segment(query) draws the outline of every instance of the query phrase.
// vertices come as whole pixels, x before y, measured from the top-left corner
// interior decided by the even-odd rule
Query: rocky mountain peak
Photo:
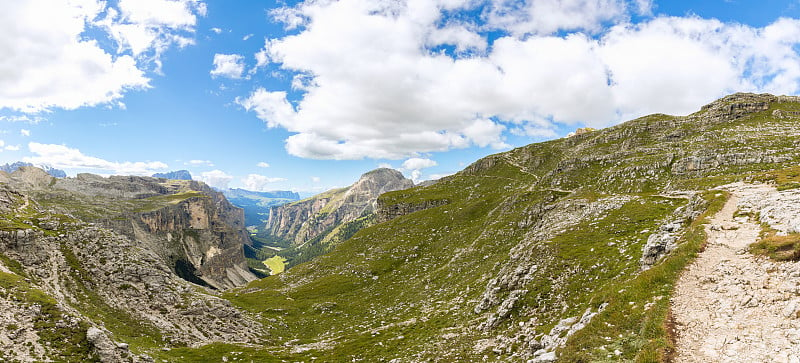
[[[414,186],[413,182],[394,169],[380,168],[363,174],[353,185],[345,188],[331,190],[303,200],[272,208],[265,229],[270,238],[284,241],[296,246],[304,246],[309,242],[315,243],[334,244],[338,241],[348,238],[359,229],[374,222],[373,214],[377,207],[377,198],[385,192],[407,189]]]
[[[157,178],[162,178],[176,180],[192,180],[191,173],[187,170],[176,170],[178,171],[173,171],[165,173],[156,173],[151,176]]]
[[[389,191],[401,190],[410,188],[414,186],[413,182],[405,177],[398,171],[394,169],[384,168],[380,168],[363,174],[357,182],[353,184],[345,194],[345,203],[354,204],[371,204],[370,210],[375,210],[378,196]]]
[[[737,93],[723,97],[702,107],[700,112],[717,116],[732,117],[734,118],[753,113],[768,110],[771,103],[800,102],[800,97],[794,96],[777,96],[770,94]]]
[[[55,178],[42,169],[32,166],[20,166],[10,175],[13,183],[27,187],[38,188],[43,188],[49,186],[53,180]]]

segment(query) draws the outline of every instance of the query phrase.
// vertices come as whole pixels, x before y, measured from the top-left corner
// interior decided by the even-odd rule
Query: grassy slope
[[[558,353],[567,361],[595,361],[625,359],[645,362],[661,360],[671,350],[666,327],[669,296],[679,272],[701,248],[704,238],[702,223],[722,205],[726,195],[716,192],[701,192],[709,208],[684,231],[680,248],[654,268],[640,274],[637,263],[648,231],[652,231],[686,201],[659,195],[665,189],[703,190],[735,180],[765,178],[763,170],[781,169],[773,178],[793,177],[790,167],[798,163],[795,147],[799,138],[786,130],[797,130],[797,121],[772,118],[771,109],[729,122],[700,124],[665,115],[653,115],[611,128],[570,138],[531,145],[481,160],[463,172],[429,187],[389,193],[382,197],[382,203],[416,205],[433,200],[447,200],[449,204],[413,213],[360,231],[328,254],[279,275],[255,281],[245,288],[227,292],[227,300],[257,315],[269,330],[262,347],[221,344],[156,352],[159,358],[171,361],[230,359],[259,360],[381,361],[399,357],[409,361],[448,360],[513,359],[475,346],[502,335],[510,339],[509,351],[521,350],[522,334],[547,334],[559,320],[609,304],[585,329],[576,333]],[[524,285],[527,293],[493,331],[476,329],[486,318],[472,311],[488,283],[509,261],[519,243],[527,243],[529,255],[538,259],[536,278]],[[576,204],[589,207],[605,201],[607,196],[623,196],[626,202],[599,217],[577,221],[549,238],[531,241],[530,234],[535,223],[524,223],[534,210],[546,206]],[[785,156],[783,162],[754,162],[743,165],[726,165],[677,175],[671,169],[679,159],[712,151],[742,153],[753,148],[775,151],[770,155]],[[800,104],[776,104],[772,107],[800,111]],[[499,291],[499,298],[507,297],[510,291]],[[523,331],[520,323],[534,328]],[[620,357],[608,354],[619,349]]]
[[[416,204],[429,200],[449,200],[449,204],[409,215],[364,230],[329,254],[280,276],[257,281],[243,291],[228,294],[233,303],[263,315],[265,323],[274,327],[270,347],[294,339],[296,344],[324,341],[318,348],[295,354],[279,348],[269,349],[274,357],[309,358],[336,360],[402,357],[412,359],[480,359],[486,352],[473,350],[475,342],[501,333],[513,336],[517,322],[539,321],[536,333],[546,333],[559,320],[606,303],[610,304],[585,330],[575,335],[559,353],[569,360],[604,360],[610,351],[620,350],[623,358],[641,361],[657,360],[670,350],[665,326],[668,298],[678,273],[698,250],[704,238],[701,218],[693,222],[682,237],[682,246],[667,260],[647,272],[638,273],[638,258],[647,233],[684,202],[655,195],[665,188],[701,189],[749,177],[760,171],[792,165],[794,158],[780,164],[756,163],[674,175],[669,168],[676,159],[714,148],[733,152],[753,146],[776,150],[776,155],[791,154],[785,150],[796,140],[776,132],[748,132],[756,127],[782,131],[782,126],[796,121],[771,119],[769,110],[723,124],[689,125],[672,116],[654,115],[599,132],[529,146],[487,158],[466,171],[430,187],[390,193],[382,197],[383,202]],[[488,334],[471,327],[483,320],[471,311],[487,282],[508,257],[510,249],[523,239],[526,231],[512,227],[537,203],[554,203],[572,198],[589,202],[610,194],[628,196],[633,199],[600,220],[581,222],[552,239],[536,245],[543,262],[537,279],[525,287],[530,291],[506,322]],[[715,192],[703,194],[712,211],[720,206],[725,196]],[[772,106],[796,110],[796,104]],[[459,334],[448,340],[440,338],[450,332]],[[729,139],[730,134],[740,135],[739,141]],[[227,348],[217,346],[207,349],[221,351]]]

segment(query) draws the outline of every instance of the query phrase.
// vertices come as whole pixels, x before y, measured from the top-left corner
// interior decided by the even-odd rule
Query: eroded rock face
[[[251,243],[244,230],[243,211],[229,204],[220,193],[193,197],[173,205],[153,211],[134,214],[126,223],[130,223],[133,238],[140,241],[149,241],[165,260],[169,261],[179,275],[193,282],[192,274],[209,286],[220,289],[224,289],[243,285],[255,279],[254,275],[248,271],[243,251],[243,245]]]
[[[158,254],[167,266],[171,266],[175,273],[189,281],[219,289],[225,289],[243,285],[257,278],[247,268],[242,246],[251,242],[244,227],[244,214],[242,210],[231,205],[222,194],[197,181],[170,180],[135,176],[112,176],[107,178],[90,174],[80,174],[75,178],[55,179],[42,170],[31,167],[23,167],[11,175],[9,186],[34,202],[38,201],[58,212],[73,216],[82,221],[96,223],[136,241],[144,248]]]
[[[116,228],[110,223],[91,223],[51,210],[36,201],[37,192],[10,189],[9,185],[0,183],[0,211],[10,221],[0,231],[0,255],[19,264],[13,272],[0,260],[0,273],[19,276],[20,285],[40,290],[56,301],[48,311],[40,304],[27,305],[6,299],[8,293],[19,294],[20,288],[0,287],[0,305],[9,308],[0,317],[3,326],[18,320],[13,336],[0,333],[0,351],[10,354],[0,357],[25,361],[45,361],[56,352],[45,340],[48,319],[74,334],[83,331],[95,355],[104,361],[151,361],[148,357],[133,355],[124,343],[132,336],[118,335],[121,329],[153,337],[154,343],[168,347],[206,344],[214,341],[257,342],[263,327],[209,289],[202,288],[176,273],[175,262],[168,256],[199,266],[194,272],[199,284],[221,288],[243,284],[250,279],[245,265],[240,265],[242,245],[238,229],[228,225],[224,199],[200,195],[165,206],[155,205],[155,211],[130,213],[128,219],[118,218]],[[201,223],[191,224],[199,215]],[[114,334],[103,328],[116,329]],[[28,341],[33,349],[24,346]]]
[[[415,212],[448,204],[450,202],[444,198],[440,200],[426,200],[419,203],[398,203],[386,204],[379,200],[378,199],[377,217],[379,222],[384,222],[399,217]]]
[[[382,168],[364,174],[358,181],[349,187],[341,189],[329,191],[305,200],[277,207],[271,209],[267,228],[273,236],[289,240],[296,244],[301,244],[318,236],[336,226],[356,219],[365,214],[376,210],[378,196],[386,192],[407,189],[413,187],[413,182],[405,177],[399,172],[392,169]]]

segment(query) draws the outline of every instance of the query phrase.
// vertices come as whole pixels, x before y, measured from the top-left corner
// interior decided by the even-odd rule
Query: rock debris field
[[[748,252],[748,246],[757,240],[761,227],[758,223],[765,223],[783,233],[797,232],[800,226],[800,192],[793,190],[779,192],[769,186],[738,183],[724,187],[733,194],[724,207],[705,228],[709,238],[707,247],[684,273],[679,281],[672,302],[676,339],[675,362],[800,362],[800,262],[774,262]],[[758,221],[751,220],[746,213],[760,216]]]

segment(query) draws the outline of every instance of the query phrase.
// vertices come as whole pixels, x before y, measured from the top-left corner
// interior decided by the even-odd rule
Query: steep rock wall
[[[270,212],[270,217],[266,226],[271,235],[299,245],[329,231],[337,226],[354,220],[377,209],[377,200],[380,195],[386,192],[406,189],[414,186],[413,182],[405,178],[399,171],[383,168],[366,173],[355,183],[349,187],[330,191],[308,199],[272,208]]]

